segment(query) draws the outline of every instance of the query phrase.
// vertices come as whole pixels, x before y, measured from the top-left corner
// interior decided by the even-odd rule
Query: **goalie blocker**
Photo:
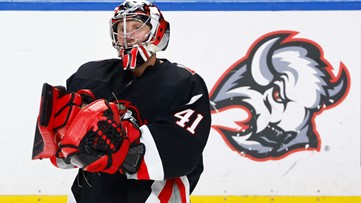
[[[69,125],[80,110],[83,104],[89,103],[95,99],[93,93],[89,90],[80,90],[76,93],[66,93],[65,87],[61,86],[56,86],[54,87],[46,83],[44,83],[42,88],[41,99],[34,140],[32,158],[33,160],[38,159],[49,158],[53,156],[57,150],[58,143],[64,135]]]
[[[89,90],[81,90],[76,93],[72,93],[66,94],[65,87],[53,87],[48,84],[43,84],[42,97],[34,142],[33,153],[33,159],[50,158],[52,163],[56,166],[62,168],[70,168],[79,167],[90,172],[99,172],[114,173],[119,170],[131,174],[135,173],[139,167],[145,151],[145,146],[139,142],[141,133],[137,125],[130,119],[119,119],[124,117],[118,114],[127,110],[120,106],[102,99],[89,103],[94,100],[94,96]]]

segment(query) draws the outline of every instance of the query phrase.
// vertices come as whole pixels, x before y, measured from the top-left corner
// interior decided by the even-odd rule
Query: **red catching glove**
[[[54,156],[58,148],[58,142],[61,140],[70,124],[81,109],[84,102],[88,102],[95,99],[93,93],[89,90],[80,90],[76,93],[66,93],[65,87],[59,86],[54,87],[46,83],[44,83],[42,90],[41,100],[39,113],[35,135],[32,159],[50,158],[54,161]]]
[[[107,102],[106,100],[100,99],[90,104],[82,109],[71,124],[69,128],[61,142],[60,148],[62,153],[72,164],[90,172],[100,172],[115,173],[124,161],[129,149],[129,141],[120,125],[120,119],[117,104]]]
[[[126,133],[129,130],[123,126],[119,115],[119,107],[115,104],[102,99],[100,99],[90,104],[81,110],[74,120],[60,143],[60,147],[61,153],[65,156],[65,160],[89,172],[104,172],[112,174],[118,171],[124,172],[133,173],[137,171],[145,151],[144,144],[132,145],[130,149],[131,140]],[[140,137],[140,132],[138,128],[138,137]]]

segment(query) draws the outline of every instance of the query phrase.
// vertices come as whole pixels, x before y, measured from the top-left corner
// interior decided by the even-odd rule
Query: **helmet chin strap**
[[[132,47],[133,48],[122,49],[120,50],[119,55],[122,59],[123,63],[123,69],[126,70],[132,70],[138,67],[143,64],[151,57],[152,53],[145,47],[141,44],[139,44]]]

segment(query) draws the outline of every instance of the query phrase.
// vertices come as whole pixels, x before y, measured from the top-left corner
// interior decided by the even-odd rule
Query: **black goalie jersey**
[[[90,173],[80,169],[72,187],[73,194],[78,203],[147,203],[188,202],[190,194],[196,185],[203,170],[202,153],[208,138],[211,122],[209,101],[207,88],[202,78],[194,72],[179,65],[165,60],[158,60],[153,67],[148,67],[140,78],[133,78],[131,72],[123,70],[120,59],[112,59],[102,61],[90,62],[81,66],[78,71],[67,80],[67,87],[69,91],[76,91],[80,89],[90,89],[94,92],[96,99],[103,98],[124,104],[132,112],[132,116],[136,119],[142,132],[141,142],[146,145],[146,152],[138,173],[131,175],[96,173]]]

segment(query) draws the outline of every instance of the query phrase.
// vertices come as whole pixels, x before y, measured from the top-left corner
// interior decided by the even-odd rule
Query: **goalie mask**
[[[159,9],[153,4],[147,1],[141,0],[125,0],[122,4],[115,8],[113,17],[110,21],[110,29],[113,47],[117,49],[119,58],[121,56],[123,63],[123,68],[126,70],[134,69],[142,64],[150,58],[155,52],[166,50],[169,40],[169,24],[163,17]]]

